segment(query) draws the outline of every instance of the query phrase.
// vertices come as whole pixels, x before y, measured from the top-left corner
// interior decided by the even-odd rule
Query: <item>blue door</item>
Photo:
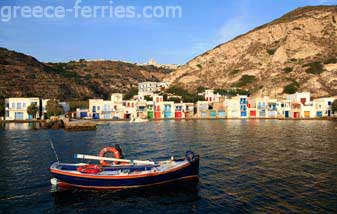
[[[285,118],[289,118],[289,111],[285,111]]]
[[[98,113],[94,113],[93,115],[93,119],[99,119],[99,114]]]
[[[210,117],[215,118],[216,116],[216,112],[215,111],[211,111],[210,113]]]
[[[81,118],[83,118],[87,117],[87,112],[81,112],[80,115]]]
[[[15,120],[23,120],[24,119],[24,115],[23,112],[15,112]]]
[[[323,115],[321,111],[318,111],[316,115],[318,117],[322,117]]]
[[[164,114],[164,118],[171,118],[171,112],[169,112],[165,111]]]
[[[105,113],[104,115],[104,119],[111,119],[112,118],[112,114],[110,113]]]
[[[218,114],[219,117],[225,117],[225,111],[219,111]]]
[[[246,117],[247,116],[247,112],[246,111],[242,111],[244,112],[241,112],[241,117]]]
[[[34,119],[33,118],[33,115],[30,115],[29,113],[28,118],[30,120]]]

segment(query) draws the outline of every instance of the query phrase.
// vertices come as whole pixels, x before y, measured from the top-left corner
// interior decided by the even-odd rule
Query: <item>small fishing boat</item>
[[[130,119],[130,123],[142,123],[150,121],[148,119],[144,119],[137,117],[133,117]]]
[[[133,160],[121,159],[122,156],[119,147],[109,147],[102,149],[99,156],[76,154],[75,158],[87,160],[98,160],[100,164],[94,164],[80,163],[74,164],[54,162],[51,166],[50,171],[54,178],[50,180],[52,184],[62,187],[73,187],[87,189],[119,189],[143,187],[163,184],[173,182],[192,180],[198,180],[199,164],[199,156],[190,151],[187,151],[184,158],[176,159],[172,157],[168,160],[155,162],[147,160],[143,161],[139,160]],[[106,153],[113,153],[116,158],[105,157]]]

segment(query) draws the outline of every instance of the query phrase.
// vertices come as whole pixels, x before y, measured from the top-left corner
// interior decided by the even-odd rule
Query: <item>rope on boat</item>
[[[58,163],[59,161],[59,159],[56,151],[52,140],[49,138],[49,141],[52,149],[54,153],[57,160]]]

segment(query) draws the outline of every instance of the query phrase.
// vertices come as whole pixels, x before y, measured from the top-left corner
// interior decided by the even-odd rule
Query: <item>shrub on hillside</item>
[[[337,58],[336,57],[332,57],[328,59],[323,63],[326,64],[336,64],[337,62]]]
[[[283,93],[289,94],[293,94],[297,92],[299,88],[299,84],[296,82],[292,82],[294,83],[289,84],[284,87]]]
[[[248,95],[251,93],[247,90],[239,89],[216,89],[215,88],[214,93],[218,93],[223,96],[229,96],[244,95]]]
[[[235,69],[233,70],[229,73],[229,74],[233,76],[239,73],[241,71],[239,69]]]
[[[293,68],[289,67],[287,67],[282,70],[286,73],[289,73],[293,71]]]
[[[269,55],[274,55],[277,49],[268,49],[267,52]]]
[[[235,87],[242,87],[254,82],[256,79],[257,78],[253,75],[244,75],[239,79],[240,80],[232,85]]]
[[[169,88],[164,92],[169,93],[179,96],[181,96],[183,100],[183,102],[189,102],[194,103],[198,101],[199,100],[204,100],[204,97],[197,94],[191,93],[186,90],[185,89],[178,86],[172,86]]]
[[[335,102],[332,103],[332,111],[335,113],[337,113],[337,99],[333,101]]]
[[[124,95],[123,99],[126,100],[132,99],[134,96],[138,94],[138,88],[132,88]]]
[[[321,62],[315,61],[317,62],[313,62],[306,65],[304,66],[309,67],[306,70],[307,73],[315,74],[319,74],[323,72],[323,64],[322,66]]]

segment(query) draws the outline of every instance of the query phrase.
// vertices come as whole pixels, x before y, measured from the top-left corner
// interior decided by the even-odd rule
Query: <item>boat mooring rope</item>
[[[53,151],[57,160],[58,163],[59,161],[59,159],[54,146],[53,143],[53,142],[50,138],[49,140],[50,144]]]

